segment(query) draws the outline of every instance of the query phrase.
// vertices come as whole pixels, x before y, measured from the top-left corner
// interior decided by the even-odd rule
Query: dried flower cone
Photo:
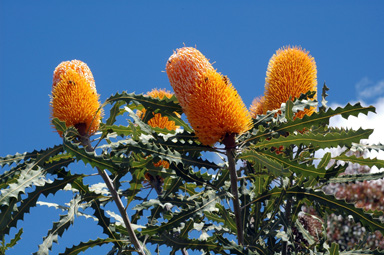
[[[181,105],[191,125],[202,144],[211,146],[224,138],[226,134],[241,134],[251,128],[251,117],[240,97],[230,82],[228,78],[215,71],[206,58],[197,50],[193,48],[182,48],[173,54],[168,61],[166,69],[170,82]]]
[[[315,60],[309,53],[299,47],[292,47],[288,46],[278,50],[272,57],[269,62],[265,84],[265,91],[263,109],[264,114],[269,110],[277,109],[291,97],[293,99],[299,97],[302,93],[306,93],[309,91],[317,91],[317,72]],[[295,116],[301,118],[305,115],[310,115],[317,110],[314,106],[297,113]]]
[[[99,109],[100,105],[99,101],[99,96],[96,91],[92,74],[88,68],[85,68],[86,64],[78,60],[74,61],[61,63],[56,69],[54,75],[51,100],[51,118],[57,118],[65,122],[67,126],[72,126],[76,127],[81,135],[92,135],[98,130],[102,113]],[[84,75],[84,72],[80,72],[79,70],[86,70],[88,74]],[[61,137],[63,132],[58,131]]]

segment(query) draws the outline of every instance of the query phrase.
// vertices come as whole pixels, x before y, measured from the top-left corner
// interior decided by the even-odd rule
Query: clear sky
[[[0,0],[0,156],[44,148],[61,143],[61,139],[51,128],[49,116],[49,104],[53,71],[60,62],[75,59],[81,60],[88,64],[95,78],[97,90],[103,103],[111,94],[124,91],[144,93],[156,87],[172,90],[165,72],[166,61],[175,49],[185,46],[196,46],[213,64],[222,73],[228,76],[248,107],[254,98],[263,94],[266,69],[270,58],[278,48],[288,45],[300,45],[311,53],[317,63],[319,91],[324,81],[330,89],[328,100],[331,105],[344,105],[349,102],[363,101],[365,105],[378,105],[378,116],[359,121],[355,121],[353,125],[365,124],[376,129],[376,136],[371,142],[384,142],[384,26],[384,1],[377,0],[367,1],[205,1],[139,1],[92,1],[12,1]],[[24,237],[17,250],[13,250],[8,254],[28,254],[34,252],[54,220],[58,220],[58,213],[53,209],[32,209],[32,214],[26,216]],[[75,222],[75,230],[68,231],[53,248],[52,255],[63,251],[65,245],[103,236],[99,228],[82,229],[85,224]],[[85,254],[104,254],[106,250],[94,248]],[[53,214],[46,218],[41,219],[41,214]],[[338,121],[338,125],[346,122]]]

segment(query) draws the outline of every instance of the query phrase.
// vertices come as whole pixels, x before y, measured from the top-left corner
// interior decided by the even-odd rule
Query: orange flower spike
[[[251,117],[240,97],[230,82],[228,78],[215,71],[207,59],[197,49],[185,47],[176,51],[169,59],[166,66],[168,77],[178,99],[191,125],[202,144],[211,146],[220,141],[224,138],[226,134],[241,134],[251,128]]]
[[[280,49],[273,55],[269,62],[265,84],[265,99],[263,112],[265,113],[269,110],[277,109],[281,107],[281,103],[285,103],[290,97],[295,98],[299,97],[303,93],[310,91],[317,91],[317,70],[314,58],[307,52],[300,47],[292,47],[288,46]],[[295,116],[301,118],[305,115],[310,115],[317,110],[314,106],[310,108],[298,113]]]
[[[158,113],[153,115],[155,116],[149,120],[148,124],[153,127],[157,127],[162,129],[166,128],[169,130],[175,130],[179,127],[177,126],[176,126],[174,121],[169,121],[168,117],[164,116],[164,117],[160,114],[162,113]],[[150,96],[148,97],[163,99],[164,97],[171,98],[174,94],[170,92],[163,89],[157,90],[159,89],[153,89],[153,90],[147,93],[146,96]],[[141,118],[143,118],[146,112],[146,108],[141,111],[137,111],[137,115]]]
[[[241,134],[250,129],[252,124],[251,117],[240,97],[230,82],[228,78],[213,70],[208,70],[205,74],[203,81],[196,85],[194,92],[190,97],[190,103],[184,111],[199,140],[205,145],[211,145],[222,140],[226,134]]]
[[[96,91],[95,85],[89,82],[92,75],[89,70],[89,75],[83,75],[78,72],[76,68],[72,68],[70,64],[63,61],[55,71],[50,106],[51,104],[51,118],[57,118],[65,122],[67,126],[72,126],[76,127],[81,135],[93,135],[99,128],[102,111],[98,109],[100,108],[99,96]],[[60,79],[55,79],[58,76],[57,69],[60,74]],[[63,132],[58,131],[61,137]],[[80,62],[76,60],[75,65]],[[81,66],[86,65],[81,62]],[[64,65],[68,69],[62,68]]]
[[[95,82],[94,78],[90,69],[85,63],[79,60],[73,60],[71,61],[65,61],[59,64],[56,68],[54,72],[53,78],[53,82],[52,86],[54,87],[61,79],[61,75],[66,73],[70,69],[75,71],[78,73],[87,80],[92,88],[96,91]]]
[[[174,53],[169,59],[166,66],[166,71],[170,82],[175,92],[177,98],[180,104],[184,108],[188,104],[189,100],[189,95],[193,93],[194,89],[196,83],[201,82],[204,76],[204,73],[209,70],[214,71],[214,69],[207,58],[199,51],[197,49],[190,47],[182,47],[184,48],[178,49]]]
[[[263,114],[264,103],[265,99],[264,96],[262,97],[258,97],[254,99],[251,106],[250,107],[250,113],[252,118],[256,118],[258,114],[259,115]]]

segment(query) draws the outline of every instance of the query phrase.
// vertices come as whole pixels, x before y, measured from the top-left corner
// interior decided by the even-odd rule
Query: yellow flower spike
[[[184,108],[188,104],[189,100],[189,95],[193,94],[194,88],[196,83],[200,82],[203,78],[203,74],[209,70],[214,71],[214,69],[207,58],[199,51],[197,49],[190,47],[184,47],[180,49],[177,49],[174,53],[169,59],[166,66],[166,71],[170,82],[175,92],[177,98],[180,104]]]
[[[174,121],[169,121],[168,117],[164,116],[164,117],[160,114],[162,113],[158,113],[153,115],[155,116],[149,120],[148,124],[153,127],[157,127],[162,129],[166,128],[171,131],[175,130],[179,127],[177,126],[176,126]],[[153,90],[147,93],[146,96],[150,96],[148,97],[163,99],[164,97],[171,98],[174,94],[164,89],[153,89]],[[143,118],[146,112],[146,108],[141,111],[137,111],[137,115],[141,118]]]
[[[263,110],[264,114],[269,110],[277,109],[281,107],[281,103],[285,103],[291,96],[293,99],[299,97],[303,93],[310,91],[317,91],[317,72],[315,60],[308,52],[299,47],[292,47],[288,46],[280,49],[273,55],[269,62],[265,84],[265,101]],[[295,117],[303,118],[306,115],[310,115],[317,110],[314,106],[297,113]]]
[[[155,116],[149,120],[148,124],[153,127],[157,127],[162,129],[166,128],[169,130],[175,130],[179,127],[177,126],[176,126],[174,121],[169,121],[168,117],[164,116],[164,117],[160,114],[162,113],[158,113],[153,115]],[[171,98],[174,94],[164,89],[153,89],[153,90],[147,93],[146,96],[150,96],[148,97],[163,99],[164,97]],[[153,163],[155,167],[163,167],[167,169],[168,169],[170,165],[168,161],[163,160],[159,160],[157,163]],[[146,109],[141,110],[143,111],[138,111],[137,114],[140,118],[143,118],[145,114],[146,110]],[[148,173],[146,173],[145,178],[149,181],[151,181],[152,176]]]
[[[78,73],[87,80],[92,88],[96,91],[95,82],[94,78],[90,69],[87,65],[87,64],[79,60],[74,60],[70,61],[65,61],[59,64],[56,68],[54,72],[53,79],[53,88],[61,79],[61,75],[66,73],[70,69],[75,71]]]
[[[78,72],[77,66],[79,62],[81,67],[84,68],[85,63],[76,60],[75,64],[74,61],[61,63],[55,71],[50,106],[51,104],[51,118],[57,118],[65,122],[67,126],[72,126],[76,127],[82,136],[89,136],[94,134],[99,128],[102,111],[98,109],[100,108],[99,96],[96,91],[94,83],[89,83],[94,79],[89,69],[83,69],[88,71],[87,75]],[[61,137],[63,132],[58,131]],[[61,77],[58,80],[57,77]]]
[[[227,77],[222,75],[214,70],[212,66],[206,58],[197,49],[185,47],[176,51],[169,59],[166,66],[168,77],[178,99],[191,125],[202,144],[211,146],[220,141],[227,135],[232,134],[241,134],[251,128],[251,117],[240,97]]]
[[[258,97],[254,99],[251,106],[250,107],[250,113],[252,118],[256,118],[258,114],[259,115],[263,114],[264,103],[265,99],[264,96],[262,97]]]

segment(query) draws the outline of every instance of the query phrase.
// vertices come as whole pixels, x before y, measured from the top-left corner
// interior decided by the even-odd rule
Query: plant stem
[[[141,255],[145,255],[145,253],[143,247],[139,241],[134,231],[131,223],[129,219],[124,206],[112,182],[112,181],[106,171],[101,169],[98,167],[96,167],[100,176],[102,177],[109,190],[116,205],[125,224],[129,237],[130,241],[134,244],[136,251]],[[88,152],[94,152],[94,148],[92,146],[90,142],[89,137],[85,136],[84,138],[84,136],[80,138],[81,143],[85,148]]]
[[[290,224],[291,210],[292,202],[290,198],[289,198],[286,203],[285,212],[285,216],[287,224],[287,227],[286,225],[285,230],[288,236],[288,229]],[[283,242],[282,253],[282,255],[284,255],[288,254],[288,241],[284,241],[286,242]]]
[[[244,235],[242,222],[241,215],[241,210],[239,201],[238,188],[237,182],[238,180],[235,163],[234,154],[235,142],[235,138],[234,134],[230,134],[232,135],[227,135],[223,142],[225,144],[226,148],[226,153],[228,160],[229,168],[231,179],[231,191],[233,196],[233,200],[232,198],[234,208],[236,227],[237,225],[237,234],[238,242],[239,246],[244,244]]]

